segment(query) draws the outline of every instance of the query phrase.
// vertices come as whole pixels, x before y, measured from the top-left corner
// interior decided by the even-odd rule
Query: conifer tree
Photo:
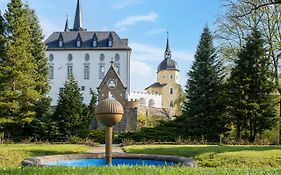
[[[36,67],[37,77],[36,75],[37,86],[36,90],[44,97],[41,98],[44,98],[46,94],[47,94],[49,89],[48,80],[48,62],[45,54],[46,48],[44,41],[43,42],[44,36],[39,21],[36,15],[34,10],[30,9],[28,5],[25,5],[25,9],[27,14],[27,18],[29,26],[30,38],[31,49],[30,51],[37,66]]]
[[[57,122],[60,134],[63,135],[77,135],[77,131],[84,127],[83,105],[82,101],[83,99],[81,93],[80,95],[80,90],[76,81],[72,75],[66,82],[63,89],[59,94],[58,104],[53,116],[53,120]]]
[[[5,49],[6,35],[5,37],[6,31],[5,20],[2,15],[0,10],[0,61],[4,61],[5,55]]]
[[[188,135],[197,138],[204,137],[208,140],[217,141],[219,138],[219,134],[223,133],[226,130],[225,123],[226,122],[223,116],[223,106],[224,106],[221,102],[221,96],[223,88],[223,79],[222,68],[220,63],[215,52],[212,41],[213,39],[211,33],[207,27],[205,27],[200,40],[195,56],[195,60],[188,74],[188,78],[185,92],[187,97],[184,106],[183,116],[185,119],[185,124]]]
[[[249,136],[249,141],[255,141],[257,134],[261,134],[264,130],[272,127],[276,119],[275,108],[276,102],[274,96],[274,84],[271,79],[272,74],[270,70],[270,60],[267,59],[265,55],[265,50],[263,46],[263,41],[260,33],[255,29],[247,39],[246,46],[241,50],[236,61],[236,65],[233,69],[228,84],[230,104],[233,124],[235,125],[237,132],[237,137],[241,138],[241,132],[244,132],[246,136]]]
[[[37,84],[36,80],[37,74],[36,70],[37,66],[34,62],[32,55],[30,52],[31,48],[30,38],[31,38],[29,25],[28,23],[26,10],[25,10],[21,0],[12,0],[7,6],[8,8],[5,13],[4,16],[6,20],[7,39],[5,43],[5,60],[0,63],[0,76],[1,81],[0,102],[0,106],[1,116],[10,118],[14,120],[14,122],[21,126],[32,121],[32,119],[35,115],[34,109],[35,105],[40,97],[40,93],[36,90]]]

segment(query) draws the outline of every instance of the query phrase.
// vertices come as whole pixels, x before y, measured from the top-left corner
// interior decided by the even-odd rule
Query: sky
[[[190,68],[194,59],[194,55],[204,26],[208,25],[213,32],[215,29],[215,20],[223,12],[220,0],[80,0],[82,7],[84,26],[88,31],[116,31],[120,37],[129,39],[129,45],[132,49],[131,60],[131,90],[142,91],[151,84],[156,82],[156,72],[158,66],[164,58],[164,53],[166,45],[167,31],[169,31],[169,35],[170,47],[172,51],[172,58],[179,64],[180,72],[180,84],[184,87],[187,79],[186,75]],[[72,26],[74,18],[76,5],[77,0],[22,0],[29,4],[31,8],[36,11],[46,39],[52,32],[59,31],[63,31],[67,14],[69,17],[69,25]],[[9,0],[0,0],[0,5],[1,13],[3,13]]]

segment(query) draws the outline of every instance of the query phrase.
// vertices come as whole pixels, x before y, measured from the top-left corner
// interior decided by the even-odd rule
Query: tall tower
[[[181,88],[179,84],[179,67],[177,63],[172,59],[172,54],[169,43],[169,37],[167,32],[167,36],[166,49],[164,53],[164,59],[159,65],[157,71],[157,82],[151,85],[147,88],[146,89],[147,92],[152,93],[161,94],[162,96],[162,107],[167,108],[173,108],[175,102],[178,97],[181,90]]]

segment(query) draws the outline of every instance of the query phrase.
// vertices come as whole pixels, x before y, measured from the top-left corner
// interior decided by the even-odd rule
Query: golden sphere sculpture
[[[112,165],[112,127],[120,122],[124,113],[124,110],[121,104],[117,101],[113,99],[107,99],[100,101],[96,108],[96,119],[101,122],[104,126],[106,126],[105,148],[106,158],[106,163],[110,165],[111,163]]]
[[[96,108],[96,116],[97,120],[101,122],[104,126],[109,127],[111,127],[119,123],[121,120],[124,113],[123,107],[122,106],[117,100],[113,99],[107,99],[100,101]]]

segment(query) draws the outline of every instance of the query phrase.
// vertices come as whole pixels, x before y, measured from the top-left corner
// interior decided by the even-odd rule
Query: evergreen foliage
[[[276,102],[274,96],[274,84],[271,80],[272,73],[270,69],[270,60],[265,57],[265,50],[263,47],[263,41],[260,33],[255,29],[247,39],[246,46],[241,50],[236,61],[235,60],[236,66],[232,70],[231,76],[228,83],[230,106],[230,111],[232,115],[232,119],[237,131],[237,137],[241,138],[241,132],[244,131],[244,135],[249,137],[250,141],[255,141],[257,134],[261,134],[266,129],[270,129],[276,121],[275,122],[276,116],[275,112]]]
[[[188,78],[185,93],[186,91],[186,100],[184,104],[184,109],[182,117],[184,118],[186,134],[192,137],[197,138],[203,137],[209,140],[215,141],[219,139],[219,135],[226,131],[226,121],[224,117],[224,104],[222,103],[223,77],[223,73],[221,64],[218,59],[212,42],[213,38],[210,31],[209,31],[208,27],[205,27],[200,40],[195,56],[195,60],[188,74]]]
[[[36,83],[37,71],[36,73],[37,66],[34,62],[34,58],[30,52],[32,46],[30,42],[31,34],[30,36],[29,24],[27,18],[26,19],[27,14],[20,0],[12,0],[7,6],[8,8],[4,15],[6,20],[6,33],[7,39],[5,43],[5,57],[4,61],[0,62],[0,85],[1,89],[0,94],[0,112],[1,117],[5,117],[11,119],[20,126],[31,122],[33,117],[35,116],[35,110],[34,112],[35,105],[40,98],[40,93],[36,90],[37,82]]]
[[[28,5],[25,5],[25,9],[27,14],[27,18],[29,26],[30,40],[31,47],[30,51],[37,66],[36,69],[37,74],[36,79],[37,83],[37,87],[36,90],[43,96],[40,98],[44,98],[46,94],[47,94],[49,89],[48,80],[48,61],[45,55],[45,53],[46,47],[44,41],[43,43],[44,36],[38,19],[36,15],[34,10],[30,9]]]
[[[77,135],[80,130],[86,127],[88,128],[90,126],[85,126],[84,111],[84,106],[82,102],[83,99],[78,86],[77,82],[72,75],[66,82],[63,89],[59,94],[58,104],[57,105],[56,109],[52,118],[53,121],[56,122],[60,135]]]
[[[97,101],[97,96],[96,92],[91,90],[91,92],[90,92],[92,96],[90,103],[88,107],[88,116],[91,121],[90,128],[91,129],[97,129],[97,122],[95,114],[96,107]]]

